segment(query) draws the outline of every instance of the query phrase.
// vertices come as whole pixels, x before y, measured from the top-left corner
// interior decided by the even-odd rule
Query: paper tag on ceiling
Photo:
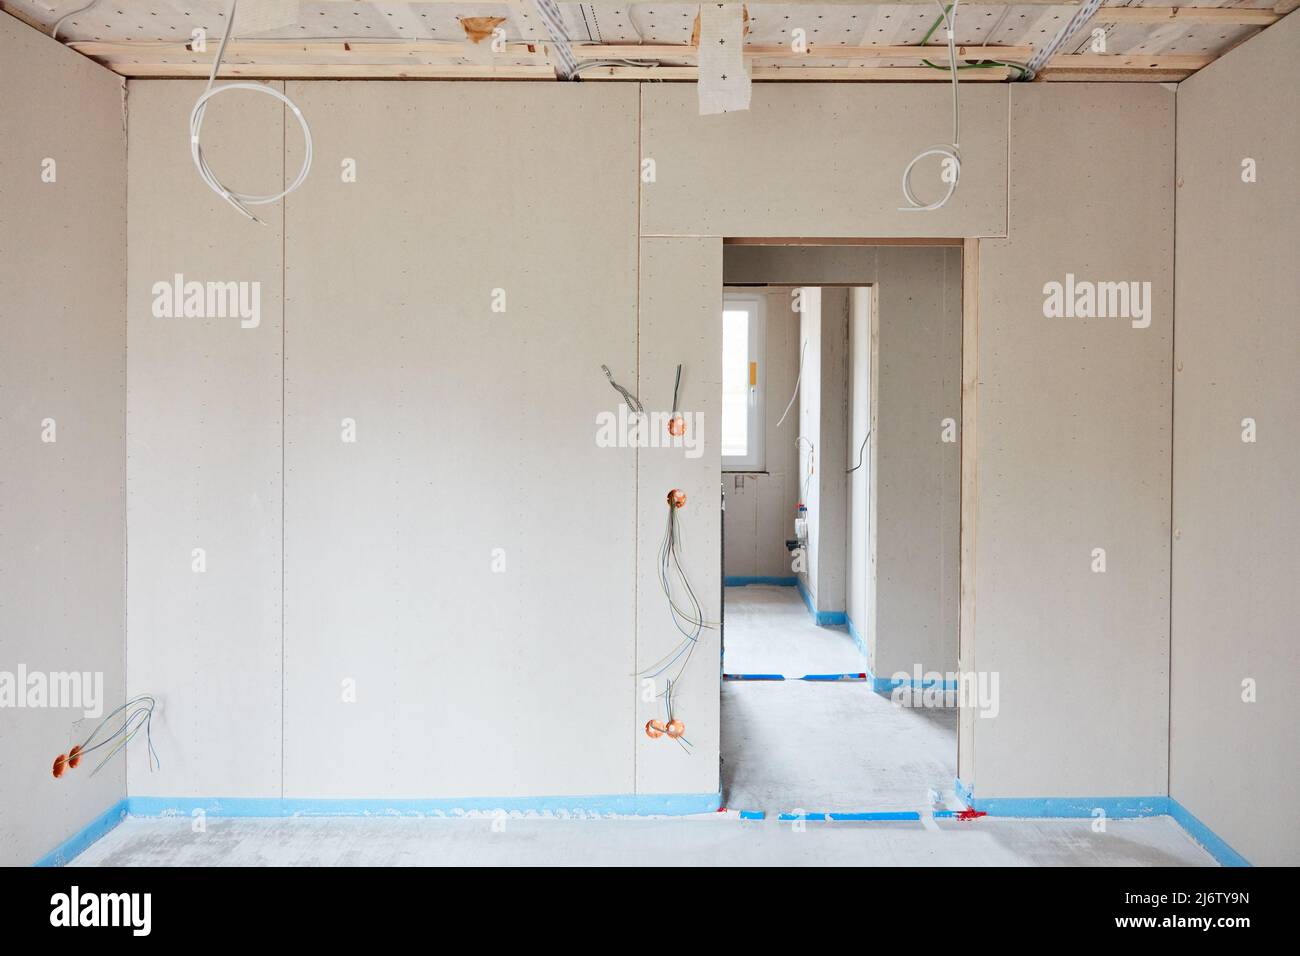
[[[298,24],[299,17],[299,0],[243,0],[237,6],[235,22],[235,33],[240,36],[266,32]]]
[[[749,109],[751,97],[751,80],[743,58],[744,35],[743,8],[741,4],[710,2],[701,5],[697,80],[700,116]]]

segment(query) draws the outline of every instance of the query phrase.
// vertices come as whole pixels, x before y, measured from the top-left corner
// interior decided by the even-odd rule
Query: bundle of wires
[[[134,738],[143,730],[146,740],[150,769],[160,765],[151,737],[151,718],[157,702],[151,695],[139,695],[130,699],[104,717],[82,744],[72,747],[68,754],[61,754],[55,758],[52,771],[54,777],[60,778],[67,769],[75,769],[83,757],[107,747],[112,747],[91,773],[92,777],[119,752],[125,750]],[[96,742],[101,733],[117,716],[126,713],[119,726],[106,736]]]
[[[953,64],[939,64],[923,58],[922,63],[930,68],[947,71],[951,69],[976,69],[1001,67],[1015,70],[1018,74],[1017,79],[1024,78],[1027,74],[1026,68],[1018,64],[996,60],[980,60],[959,65]],[[945,7],[919,42],[919,46],[927,44],[940,25],[951,16],[950,30],[955,22],[955,16],[952,12],[957,3],[953,3]],[[952,40],[955,44],[955,35]]]
[[[677,514],[680,504],[675,503],[674,496],[681,492],[669,492],[666,527],[659,551],[659,578],[661,589],[667,599],[674,625],[683,637],[670,652],[650,667],[640,672],[638,676],[656,677],[667,672],[671,672],[670,682],[680,681],[704,629],[714,625],[705,621],[700,603],[681,564],[681,543]],[[679,585],[674,588],[674,577]]]
[[[668,679],[663,696],[665,705],[665,734],[678,743],[683,751],[689,753],[693,745],[684,736],[684,725],[676,718],[673,705],[673,681]]]

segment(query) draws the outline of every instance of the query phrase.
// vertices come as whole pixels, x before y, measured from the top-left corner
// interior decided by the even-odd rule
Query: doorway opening
[[[724,253],[722,450],[723,534],[722,785],[725,806],[768,813],[891,813],[962,807],[953,791],[957,770],[958,568],[960,513],[961,249],[947,246],[727,246]]]

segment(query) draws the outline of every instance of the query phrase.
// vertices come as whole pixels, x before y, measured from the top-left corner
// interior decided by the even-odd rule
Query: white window
[[[764,316],[762,296],[753,294],[725,293],[723,305],[723,356],[721,438],[722,469],[726,471],[763,471],[765,467],[763,440],[764,417],[761,356],[763,344]]]

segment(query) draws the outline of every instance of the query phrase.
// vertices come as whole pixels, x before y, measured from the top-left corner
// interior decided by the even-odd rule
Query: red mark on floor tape
[[[987,815],[987,813],[969,808],[960,812],[956,815],[956,819],[960,821],[967,821],[979,818]]]

